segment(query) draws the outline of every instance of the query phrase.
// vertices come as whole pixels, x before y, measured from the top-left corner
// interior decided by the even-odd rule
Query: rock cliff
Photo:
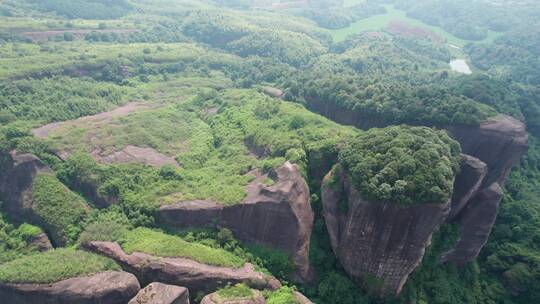
[[[371,202],[363,199],[358,191],[352,186],[349,176],[342,170],[334,169],[324,179],[322,189],[323,214],[325,218],[333,250],[344,269],[357,283],[374,292],[388,295],[399,294],[409,275],[421,262],[426,248],[430,243],[432,235],[445,220],[450,208],[450,202],[439,204],[420,204],[404,207],[392,202]]]
[[[280,249],[290,254],[297,268],[296,273],[299,281],[310,281],[312,273],[309,263],[309,246],[314,216],[310,203],[310,194],[308,186],[299,171],[298,166],[288,162],[276,170],[273,185],[268,186],[256,181],[247,186],[247,195],[243,202],[232,206],[225,206],[218,203],[207,201],[191,201],[161,206],[159,214],[160,221],[167,225],[180,228],[191,227],[204,227],[217,222],[219,226],[229,228],[239,240]]]
[[[456,177],[453,196],[448,220],[458,223],[461,227],[461,233],[460,238],[454,249],[443,257],[443,261],[452,261],[461,264],[474,260],[487,241],[496,217],[504,183],[511,169],[517,164],[528,148],[528,136],[524,123],[506,115],[498,115],[482,123],[478,126],[445,126],[449,134],[460,143],[464,157],[461,173]],[[388,124],[384,120],[366,116],[345,109],[334,104],[307,98],[309,108],[339,123],[355,126],[362,129],[368,129],[374,127],[383,127]],[[337,220],[326,215],[326,221],[329,226],[338,227]],[[331,237],[336,244],[336,236],[331,233]]]
[[[132,274],[124,272],[104,272],[89,276],[73,278],[50,284],[0,284],[0,298],[2,303],[17,304],[71,304],[75,303],[80,304],[125,304],[139,291],[140,287],[138,281]]]
[[[208,293],[230,284],[242,283],[256,289],[275,289],[281,286],[278,280],[255,270],[253,265],[249,264],[245,264],[243,268],[233,268],[214,266],[202,264],[192,260],[184,258],[169,258],[159,257],[137,252],[130,254],[125,253],[118,244],[109,242],[92,242],[87,245],[87,249],[115,260],[124,270],[134,274],[143,285],[153,282],[159,282],[172,285],[183,286],[189,289],[191,295],[194,296],[199,292]]]

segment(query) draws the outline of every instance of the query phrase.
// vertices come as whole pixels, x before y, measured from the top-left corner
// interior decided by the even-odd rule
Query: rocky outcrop
[[[475,259],[488,239],[497,215],[499,204],[502,197],[502,187],[510,171],[519,161],[528,148],[528,136],[524,124],[516,119],[503,115],[499,115],[483,123],[478,127],[447,127],[450,132],[460,143],[463,152],[477,159],[469,158],[468,165],[462,166],[462,172],[456,180],[454,198],[459,197],[461,193],[461,185],[474,182],[475,177],[480,185],[478,189],[472,188],[469,195],[462,195],[460,200],[454,199],[449,219],[457,222],[461,227],[460,238],[454,249],[443,256],[441,260],[455,262],[461,265]],[[481,174],[482,168],[481,162],[485,164],[486,174]]]
[[[454,184],[454,190],[452,198],[451,209],[448,219],[452,220],[457,217],[473,196],[477,194],[487,173],[487,165],[478,159],[469,155],[462,154],[461,171],[456,177]]]
[[[499,204],[503,194],[502,190],[499,184],[495,182],[490,186],[484,189],[473,198],[467,205],[459,219],[459,223],[461,227],[461,235],[455,247],[441,258],[442,262],[451,261],[461,265],[471,261],[476,258],[488,239],[497,215]]]
[[[373,292],[390,295],[399,294],[409,275],[420,264],[426,249],[430,242],[432,235],[445,220],[450,208],[450,202],[442,204],[420,204],[404,207],[392,202],[371,202],[363,199],[359,192],[351,185],[350,179],[342,170],[336,169],[328,174],[323,181],[322,190],[323,214],[325,218],[333,250],[344,269],[353,279],[357,283]]]
[[[35,156],[30,154],[20,154],[12,150],[9,154],[4,154],[0,155],[0,198],[4,203],[2,207],[11,217],[17,221],[23,221],[34,216],[32,210],[32,195],[31,190],[33,181],[38,173],[52,173],[52,171]]]
[[[399,294],[408,277],[421,262],[432,235],[445,220],[450,208],[450,202],[442,204],[421,204],[403,207],[393,202],[371,202],[363,199],[358,191],[351,185],[350,178],[340,170],[333,170],[324,178],[322,190],[323,214],[325,218],[333,250],[344,269],[356,282],[365,287],[382,294]]]
[[[248,298],[226,299],[221,299],[217,293],[213,293],[205,296],[199,304],[264,304],[266,303],[265,299],[261,293],[257,290],[253,290],[253,296]]]
[[[298,303],[299,304],[314,304],[309,299],[299,292],[295,291],[294,293],[296,300]]]
[[[193,296],[200,292],[207,293],[223,287],[229,284],[233,284],[242,283],[252,288],[259,289],[274,289],[279,288],[281,284],[273,277],[264,274],[255,270],[253,265],[247,263],[241,268],[233,268],[214,266],[199,263],[190,259],[182,258],[171,258],[159,257],[137,252],[130,254],[125,253],[121,247],[116,243],[108,242],[92,242],[86,245],[88,250],[104,255],[114,260],[121,265],[123,269],[136,275],[136,276],[142,284],[148,284],[152,282],[158,282],[187,287]]]
[[[488,168],[488,172],[483,182],[483,187],[487,187],[491,185],[495,182],[503,184],[508,174],[521,158],[528,148],[528,137],[524,123],[508,116],[503,115],[499,115],[491,119],[482,123],[479,127],[451,126],[446,128],[451,134],[461,145],[462,152],[477,158],[486,164]]]
[[[30,245],[35,247],[38,251],[43,252],[48,250],[53,249],[53,247],[48,237],[45,233],[41,233],[36,236],[32,238],[29,242]]]
[[[161,223],[178,228],[195,227],[205,227],[214,223],[231,230],[238,239],[245,242],[259,244],[283,250],[291,256],[296,266],[297,280],[308,281],[312,278],[312,271],[309,264],[309,246],[314,216],[310,203],[310,194],[308,186],[299,171],[298,166],[287,162],[282,167],[278,168],[273,176],[274,184],[269,186],[262,184],[260,178],[246,187],[247,196],[241,203],[231,206],[225,206],[218,203],[207,201],[191,201],[161,206],[159,214]]]
[[[444,260],[457,262],[460,264],[475,259],[488,238],[498,210],[499,203],[493,200],[502,198],[494,188],[503,186],[509,172],[518,162],[528,148],[528,136],[524,123],[506,115],[498,115],[476,126],[449,125],[444,128],[461,144],[462,152],[472,158],[465,159],[464,170],[455,180],[455,192],[452,201],[452,210],[449,216],[449,220],[458,222],[462,226],[459,244],[452,253],[445,256]],[[385,120],[367,116],[332,103],[306,97],[308,108],[325,116],[339,123],[353,125],[362,129],[368,129],[374,127],[383,127],[389,125]],[[482,226],[482,232],[475,233],[476,226]],[[476,202],[479,206],[467,206]],[[464,251],[465,244],[471,247]],[[484,212],[485,216],[481,215],[480,210]],[[474,218],[475,222],[468,220]]]
[[[136,297],[131,300],[128,304],[189,304],[189,293],[187,288],[183,287],[154,282],[150,284],[139,292]]]
[[[0,283],[0,298],[2,303],[17,304],[71,304],[75,303],[80,304],[125,304],[139,291],[140,287],[138,281],[132,274],[124,272],[104,272],[89,276],[73,278],[50,284],[4,284]]]

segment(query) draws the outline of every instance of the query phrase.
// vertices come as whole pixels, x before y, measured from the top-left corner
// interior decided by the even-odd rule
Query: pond
[[[450,61],[450,63],[449,63],[452,70],[457,72],[469,75],[473,73],[472,72],[469,66],[465,60],[463,59],[457,59]]]

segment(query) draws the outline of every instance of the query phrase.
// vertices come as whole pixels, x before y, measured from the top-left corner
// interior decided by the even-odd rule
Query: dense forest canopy
[[[31,183],[36,221],[7,212],[5,189],[0,189],[0,282],[47,283],[74,276],[119,269],[114,262],[80,250],[93,240],[118,242],[128,253],[139,250],[158,255],[188,257],[203,263],[235,267],[249,261],[265,273],[271,273],[287,285],[276,291],[262,292],[268,304],[293,304],[294,292],[299,290],[317,304],[412,303],[479,303],[531,304],[540,300],[540,2],[533,0],[368,0],[364,1],[132,0],[5,0],[0,3],[0,168],[9,168],[12,152],[33,154],[52,170],[35,175]],[[452,195],[454,179],[459,172],[460,146],[444,129],[450,126],[473,128],[502,113],[524,122],[530,135],[529,151],[509,175],[493,232],[477,259],[462,266],[440,263],[440,257],[456,243],[460,230],[453,224],[443,224],[435,234],[421,265],[414,271],[398,297],[382,299],[366,288],[361,288],[345,271],[333,252],[324,217],[320,187],[321,178],[336,164],[353,177],[353,183],[368,200],[396,202],[402,208],[425,203],[445,203]],[[309,258],[317,276],[309,285],[293,281],[294,264],[283,250],[243,242],[215,223],[202,230],[174,230],[158,221],[158,208],[182,201],[207,200],[227,207],[240,205],[247,196],[246,187],[256,180],[269,187],[275,183],[275,171],[287,161],[296,164],[309,185],[311,205],[315,213]],[[118,156],[135,152],[145,151],[161,161],[158,165],[142,162],[117,162]],[[45,232],[57,248],[41,254],[34,240]],[[252,293],[245,285],[231,285],[217,292],[223,296]],[[448,65],[452,60],[463,60],[471,72],[467,74]],[[359,128],[337,124],[330,114]]]

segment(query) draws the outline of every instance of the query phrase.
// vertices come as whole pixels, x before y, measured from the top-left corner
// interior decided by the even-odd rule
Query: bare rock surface
[[[461,228],[460,238],[454,248],[442,257],[442,262],[451,261],[462,265],[475,259],[478,255],[488,239],[497,215],[499,204],[502,198],[503,192],[499,184],[495,182],[491,186],[484,189],[473,198],[467,205],[463,211],[459,221]]]
[[[189,304],[189,293],[188,288],[155,282],[150,284],[144,288],[140,290],[136,297],[130,300],[128,304]]]
[[[159,282],[167,284],[182,286],[188,288],[192,296],[200,292],[207,293],[216,290],[229,284],[243,283],[252,288],[259,289],[275,289],[281,286],[278,280],[255,270],[252,264],[247,263],[241,268],[236,268],[222,267],[202,264],[192,260],[184,258],[170,258],[153,256],[148,254],[137,252],[130,254],[125,253],[121,247],[116,243],[108,242],[92,242],[87,245],[87,249],[111,258],[120,264],[124,270],[135,274],[142,284],[147,284],[153,282]]]
[[[30,244],[36,247],[38,251],[43,252],[48,250],[53,249],[53,247],[48,237],[45,233],[41,233],[31,239]]]
[[[395,295],[400,293],[408,277],[421,262],[425,252],[426,247],[430,244],[432,235],[445,220],[449,210],[450,202],[439,204],[420,204],[404,207],[392,202],[371,202],[364,199],[351,183],[348,176],[340,170],[333,170],[324,178],[322,190],[323,214],[325,218],[331,241],[332,248],[338,259],[345,270],[357,284],[364,286],[382,295]],[[366,286],[370,282],[371,286]]]
[[[299,304],[313,304],[313,302],[306,297],[301,293],[297,291],[295,291],[294,294],[296,299],[298,303]]]
[[[250,298],[228,299],[224,300],[219,298],[216,292],[205,296],[199,304],[264,304],[266,303],[265,299],[261,293],[257,290],[253,290],[254,295]]]
[[[110,122],[112,118],[119,117],[123,117],[128,115],[133,112],[141,110],[154,108],[150,104],[138,102],[132,102],[125,105],[119,107],[110,111],[97,114],[93,115],[86,116],[73,120],[62,122],[57,122],[48,124],[32,130],[32,132],[36,137],[41,138],[47,138],[50,134],[59,129],[63,127],[67,127],[81,125],[89,125],[99,123],[106,123]]]
[[[462,153],[462,160],[460,173],[456,177],[454,185],[454,190],[452,198],[451,210],[448,219],[451,220],[456,218],[473,196],[477,194],[487,173],[487,165],[479,159]]]
[[[161,153],[152,148],[146,147],[140,147],[129,145],[120,150],[108,155],[103,156],[98,153],[92,153],[92,155],[98,162],[103,163],[110,163],[114,164],[119,163],[140,163],[152,166],[159,167],[166,165],[171,165],[176,167],[180,167],[174,158]]]
[[[103,272],[91,276],[79,277],[73,278],[50,284],[4,284],[0,283],[0,298],[2,303],[17,304],[71,304],[75,303],[80,304],[126,304],[140,289],[139,283],[133,274],[122,272]]]
[[[274,177],[274,184],[269,186],[264,185],[257,180],[246,187],[247,195],[243,202],[232,206],[227,206],[211,201],[190,201],[161,206],[159,213],[160,221],[164,224],[178,228],[195,227],[205,227],[214,223],[218,222],[220,226],[230,229],[239,240],[246,242],[259,244],[283,250],[291,255],[297,267],[297,281],[310,281],[313,275],[309,262],[309,245],[313,224],[314,216],[310,203],[310,194],[308,186],[299,171],[298,166],[287,162],[282,167],[278,168]]]

